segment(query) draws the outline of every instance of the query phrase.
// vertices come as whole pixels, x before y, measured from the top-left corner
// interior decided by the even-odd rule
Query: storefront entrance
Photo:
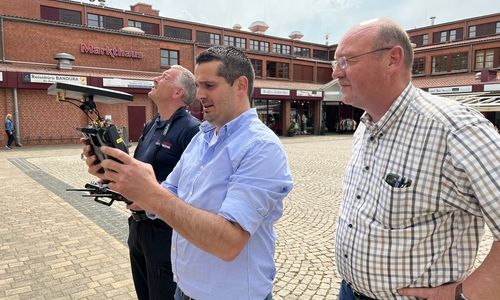
[[[268,100],[254,99],[254,106],[261,121],[265,124],[278,135],[283,135],[282,108],[282,100]]]

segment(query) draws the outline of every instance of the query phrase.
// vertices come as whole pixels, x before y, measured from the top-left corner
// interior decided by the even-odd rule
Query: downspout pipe
[[[16,144],[20,147],[22,147],[20,135],[20,131],[19,114],[18,97],[17,92],[17,88],[15,88],[13,89],[14,99],[15,119],[15,138]]]
[[[0,18],[1,34],[1,38],[2,56],[2,62],[6,61],[5,60],[5,45],[4,28],[4,18],[2,17]]]

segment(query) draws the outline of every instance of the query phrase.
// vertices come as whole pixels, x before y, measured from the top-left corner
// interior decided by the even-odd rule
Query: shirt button
[[[359,195],[356,196],[357,199],[361,199],[361,196]]]
[[[349,224],[348,227],[351,228],[354,226],[351,224]]]
[[[174,247],[172,247],[172,251],[175,252],[176,250],[176,248]]]
[[[371,168],[369,166],[365,166],[365,170],[369,170]]]
[[[344,254],[344,257],[347,258],[349,256],[346,254]]]
[[[204,166],[200,166],[200,170],[203,170],[204,168]]]
[[[192,192],[189,192],[189,196],[193,195],[192,194]]]
[[[370,138],[371,142],[372,141],[376,138],[372,136]]]

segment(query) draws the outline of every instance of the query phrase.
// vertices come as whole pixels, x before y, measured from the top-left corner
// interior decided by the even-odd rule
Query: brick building
[[[286,38],[265,35],[268,25],[257,20],[245,31],[237,24],[231,29],[162,17],[150,4],[138,3],[127,10],[69,0],[2,0],[0,4],[1,50],[0,73],[0,115],[13,114],[17,128],[16,142],[24,145],[76,143],[81,135],[75,128],[85,126],[89,120],[77,107],[63,102],[57,102],[54,96],[47,94],[47,88],[55,81],[75,82],[130,93],[134,98],[133,102],[121,104],[97,104],[100,114],[111,118],[118,128],[127,127],[130,140],[136,141],[146,121],[156,113],[156,108],[147,95],[152,85],[152,79],[176,63],[194,71],[194,56],[212,45],[231,45],[244,49],[254,65],[256,79],[252,102],[265,123],[279,135],[285,134],[292,121],[296,121],[302,134],[318,134],[321,120],[325,120],[330,131],[338,129],[338,124],[346,119],[359,120],[362,111],[343,104],[336,81],[331,79],[331,66],[336,46],[304,42],[300,32],[294,31]],[[500,40],[500,13],[410,30],[407,32],[415,44],[415,57],[413,84],[431,92],[446,94],[464,102],[485,99],[480,106],[483,111],[492,109],[485,101],[496,102],[495,94],[500,90],[498,77]],[[202,119],[201,104],[197,101],[189,108],[193,114]],[[485,112],[489,119],[497,123],[497,112]],[[0,141],[5,144],[7,136],[1,135]]]

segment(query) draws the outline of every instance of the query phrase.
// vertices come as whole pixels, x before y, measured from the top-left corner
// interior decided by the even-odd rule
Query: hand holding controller
[[[81,131],[87,140],[87,144],[91,146],[92,148],[89,153],[91,155],[96,155],[97,158],[94,164],[97,164],[108,158],[119,161],[113,157],[107,155],[100,150],[101,146],[108,146],[119,149],[128,154],[128,148],[125,144],[123,140],[120,136],[114,124],[104,128],[96,128],[90,125],[85,128],[78,127],[77,130]],[[104,173],[104,169],[102,168],[97,171],[101,174]]]

